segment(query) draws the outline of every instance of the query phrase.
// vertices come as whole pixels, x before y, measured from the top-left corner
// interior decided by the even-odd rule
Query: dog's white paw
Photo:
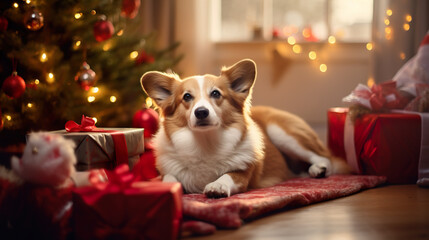
[[[216,181],[206,185],[203,193],[208,197],[211,198],[218,198],[229,197],[231,194],[231,190],[229,185],[220,181]]]
[[[330,175],[331,173],[331,169],[332,169],[330,161],[326,158],[318,156],[313,157],[318,159],[312,159],[314,163],[311,165],[308,171],[310,177],[317,178],[322,178]]]
[[[239,188],[238,187],[232,178],[229,174],[224,174],[215,181],[210,183],[206,185],[204,190],[203,192],[207,197],[212,198],[219,198],[228,197],[239,192]]]

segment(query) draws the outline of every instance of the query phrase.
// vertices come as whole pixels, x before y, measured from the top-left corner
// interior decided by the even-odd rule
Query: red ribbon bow
[[[112,171],[106,171],[103,169],[98,169],[90,171],[89,179],[90,183],[94,186],[99,189],[104,189],[108,186],[117,186],[124,189],[130,186],[134,179],[134,175],[129,171],[129,167],[125,164],[121,164]]]
[[[384,108],[391,109],[400,109],[404,107],[407,102],[405,98],[400,95],[396,87],[396,81],[388,81],[377,85],[373,85],[370,90],[365,89],[361,89],[353,91],[353,93],[356,97],[366,99],[370,102],[371,108],[376,111],[380,110]]]
[[[375,95],[376,93],[378,98],[383,97],[383,101],[377,103],[373,102],[374,100],[370,101],[373,107],[377,110],[378,110],[384,107],[384,108],[391,109],[404,109],[407,104],[409,103],[409,98],[408,100],[405,96],[401,95],[397,88],[396,83],[396,81],[388,81],[378,85],[374,85],[371,90],[372,90]]]
[[[398,93],[396,89],[396,82],[392,81],[388,81],[377,85],[374,84],[371,88],[372,93],[369,100],[371,105],[374,110],[380,110],[384,106],[390,109],[394,108],[399,104]],[[387,100],[386,97],[389,97],[389,95],[391,99]]]
[[[135,188],[131,186],[134,181],[134,177],[126,164],[118,166],[114,171],[95,170],[91,171],[89,178],[92,186],[83,187],[75,189],[75,192],[78,193],[79,197],[86,205],[91,207],[97,214],[100,218],[101,222],[99,227],[104,228],[101,226],[117,228],[127,221],[126,210],[127,205],[125,203],[128,196],[138,194],[142,191],[141,188]],[[107,176],[108,181],[100,180],[100,176],[98,176],[101,172]],[[113,203],[116,203],[115,210],[110,210]]]
[[[94,131],[95,128],[96,130],[95,124],[95,120],[89,117],[82,115],[81,123],[80,125],[77,123],[71,120],[67,122],[66,121],[65,128],[68,133],[69,132],[87,132]]]
[[[121,193],[128,189],[134,190],[131,185],[134,181],[134,175],[129,171],[129,167],[125,164],[121,164],[113,170],[109,171],[102,169],[95,170],[91,170],[88,178],[92,186],[82,187],[76,190],[76,191],[80,193],[87,205],[96,205],[95,203],[101,199],[104,196],[111,194]],[[105,214],[109,215],[108,213]]]

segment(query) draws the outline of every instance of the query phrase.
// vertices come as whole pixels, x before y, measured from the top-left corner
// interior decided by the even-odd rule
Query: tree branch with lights
[[[144,72],[151,70],[165,71],[175,65],[182,58],[173,54],[178,44],[174,43],[166,49],[156,49],[157,33],[143,34],[140,28],[143,18],[139,14],[140,0],[124,0],[120,1],[104,0],[18,0],[14,1],[0,1],[0,81],[2,88],[0,95],[1,121],[0,139],[2,143],[10,141],[12,135],[25,136],[29,131],[44,130],[53,130],[63,128],[66,120],[78,120],[83,114],[96,118],[100,127],[130,127],[133,115],[140,108],[146,97],[141,90],[139,79]]]

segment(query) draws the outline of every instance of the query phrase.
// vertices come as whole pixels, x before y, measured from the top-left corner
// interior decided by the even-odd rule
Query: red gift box
[[[74,230],[76,239],[177,239],[182,216],[182,189],[180,183],[146,182],[134,182],[132,174],[128,170],[127,165],[122,165],[108,175],[109,183],[97,183],[93,186],[85,187],[76,189],[73,194],[74,209],[73,214]]]
[[[383,175],[387,177],[387,182],[395,184],[416,183],[417,179],[424,181],[425,177],[429,177],[428,156],[428,142],[423,137],[429,134],[424,134],[423,127],[422,114],[414,113],[395,112],[387,113],[377,113],[367,114],[358,119],[353,123],[347,118],[348,108],[333,108],[328,110],[328,145],[334,155],[344,158],[357,173],[372,175]]]

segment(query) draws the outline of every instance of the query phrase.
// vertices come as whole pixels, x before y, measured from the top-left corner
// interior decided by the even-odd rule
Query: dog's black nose
[[[209,114],[209,110],[207,108],[203,107],[198,107],[195,111],[194,113],[197,119],[203,119],[207,118],[207,117]]]

